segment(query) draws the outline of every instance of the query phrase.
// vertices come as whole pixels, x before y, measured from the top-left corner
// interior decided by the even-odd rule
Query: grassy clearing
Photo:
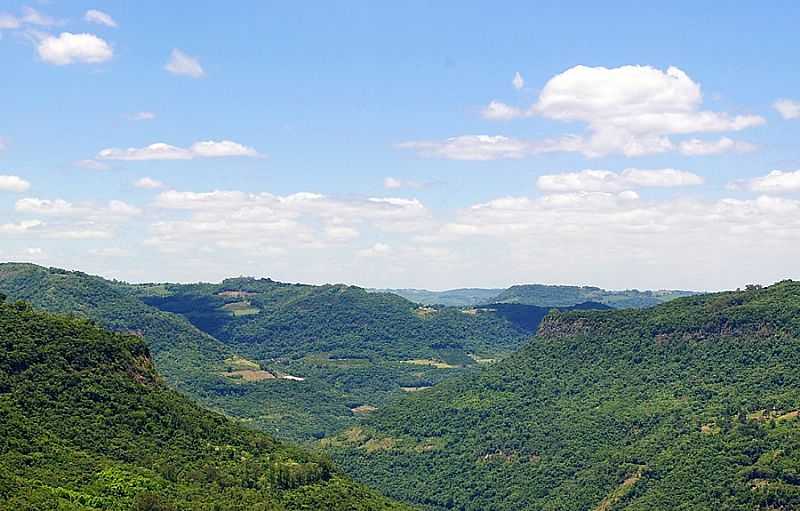
[[[224,360],[226,370],[257,370],[262,369],[258,363],[238,355],[235,355]]]
[[[433,387],[431,386],[403,386],[405,387],[400,387],[403,392],[416,392],[431,388]]]
[[[246,382],[255,382],[273,379],[277,379],[275,375],[267,371],[261,370],[238,370],[234,371],[223,372],[222,375],[235,381]]]
[[[375,407],[371,405],[361,405],[354,408],[351,408],[351,412],[358,414],[364,414],[372,412],[377,410],[377,407]]]
[[[605,497],[595,509],[595,511],[609,511],[626,495],[631,491],[633,487],[642,477],[647,467],[645,466],[639,466],[637,470],[632,474],[631,474],[616,488],[607,496]]]
[[[449,369],[458,368],[461,366],[452,365],[447,363],[440,360],[428,359],[414,359],[402,361],[403,363],[408,364],[424,366],[429,366],[434,367],[438,369]]]
[[[247,301],[243,301],[239,302],[234,302],[226,304],[221,308],[237,317],[257,314],[261,311],[259,309],[252,306],[251,302]]]
[[[216,297],[217,296],[225,298],[246,298],[251,297],[257,295],[257,293],[244,291],[235,291],[229,290],[227,291],[223,291],[216,293]]]
[[[430,317],[434,315],[438,312],[436,308],[424,306],[420,306],[414,310],[414,314],[418,317],[424,319]]]

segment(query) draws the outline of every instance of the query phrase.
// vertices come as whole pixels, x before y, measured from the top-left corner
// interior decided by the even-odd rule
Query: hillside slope
[[[241,382],[242,392],[254,389],[246,394],[221,396],[213,401],[233,415],[252,419],[257,427],[303,441],[336,432],[407,391],[431,386],[448,377],[477,367],[479,361],[493,359],[517,349],[531,332],[531,327],[508,319],[488,309],[466,310],[444,307],[422,307],[389,293],[370,293],[358,287],[339,285],[316,286],[276,282],[269,279],[236,278],[213,284],[158,284],[127,286],[128,291],[147,304],[169,313],[180,314],[198,328],[208,333],[261,369],[290,380],[278,378],[260,382]],[[268,413],[264,413],[264,403],[270,403]]]
[[[84,320],[34,312],[27,303],[0,304],[0,498],[4,509],[53,509],[77,511],[138,509],[143,510],[208,509],[212,510],[273,509],[390,510],[403,508],[340,475],[326,458],[278,443],[263,433],[248,431],[219,415],[203,410],[164,386],[154,368],[146,346],[139,336],[109,333]]]
[[[39,308],[52,313],[71,314],[94,320],[110,330],[135,333],[144,337],[153,354],[160,373],[164,375],[171,384],[183,391],[196,395],[199,388],[213,385],[218,378],[213,377],[223,366],[224,360],[232,355],[231,351],[222,343],[193,326],[181,316],[164,313],[155,308],[147,306],[134,296],[119,288],[118,283],[84,273],[44,267],[25,263],[2,263],[0,267],[0,291],[13,300],[24,300]]]
[[[0,291],[15,300],[23,299],[44,310],[87,317],[112,330],[142,334],[153,354],[156,365],[169,384],[210,407],[286,439],[311,440],[340,430],[410,389],[427,387],[457,373],[470,371],[480,363],[517,349],[534,327],[489,311],[419,306],[392,294],[373,294],[356,287],[286,284],[265,279],[237,278],[214,284],[179,285],[175,284],[133,285],[81,273],[27,264],[0,263]]]
[[[435,509],[650,510],[657,509],[686,510],[797,509],[800,501],[800,282],[781,282],[768,288],[688,297],[643,310],[561,312],[548,315],[535,338],[518,353],[475,374],[443,383],[432,389],[418,393],[375,413],[363,425],[323,442],[350,473],[397,497]]]

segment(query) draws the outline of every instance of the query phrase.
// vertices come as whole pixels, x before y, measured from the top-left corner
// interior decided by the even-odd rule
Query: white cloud
[[[0,30],[11,30],[19,28],[21,25],[21,21],[14,16],[8,13],[0,13]]]
[[[22,221],[16,224],[12,223],[0,224],[0,234],[7,234],[12,235],[19,234],[23,234],[41,227],[45,224],[38,220],[29,220],[27,221]]]
[[[30,183],[18,176],[10,175],[0,175],[0,191],[22,193],[30,188]]]
[[[525,83],[523,78],[519,72],[516,72],[512,80],[512,84],[513,86],[516,90],[520,90],[524,87],[524,83]]]
[[[117,28],[118,25],[114,19],[108,14],[104,12],[95,9],[91,9],[86,12],[84,16],[84,20],[88,22],[102,25],[113,28]]]
[[[449,138],[443,141],[414,141],[398,144],[398,148],[403,148],[417,150],[422,156],[459,160],[467,160],[484,161],[502,159],[518,159],[537,154],[565,151],[570,152],[581,152],[585,146],[584,140],[579,137],[563,137],[559,139],[550,139],[530,141],[502,136],[478,135],[465,135]]]
[[[553,77],[545,84],[536,103],[526,110],[494,100],[481,112],[486,119],[499,120],[536,116],[559,121],[580,122],[586,124],[588,135],[570,137],[581,142],[557,150],[576,151],[590,157],[620,154],[630,157],[661,153],[680,149],[686,154],[713,154],[730,150],[719,143],[717,147],[695,140],[678,146],[670,139],[672,135],[737,131],[764,124],[765,120],[757,115],[731,115],[726,113],[701,110],[702,96],[700,86],[683,71],[673,66],[664,71],[648,66],[624,66],[615,68],[576,66]],[[530,140],[529,144],[536,146],[542,143]],[[739,143],[742,148],[752,146]]]
[[[102,171],[108,171],[111,167],[106,163],[102,162],[92,159],[85,159],[74,162],[76,166],[82,168],[89,170]]]
[[[371,229],[386,233],[401,233],[418,232],[430,224],[430,213],[418,200],[383,197],[361,199],[338,199],[314,193],[302,192],[284,196],[236,191],[193,192],[169,190],[159,194],[155,202],[156,207],[167,210],[181,210],[189,213],[189,217],[178,220],[166,220],[156,223],[149,243],[163,250],[175,250],[192,247],[199,243],[220,248],[235,248],[252,251],[264,250],[279,243],[284,249],[322,247],[329,243],[343,243],[358,238],[362,229]]]
[[[779,99],[772,105],[779,113],[784,119],[796,119],[800,118],[800,102],[788,99]]]
[[[53,26],[61,23],[57,20],[44,14],[30,7],[26,6],[22,8],[22,15],[21,20],[23,23],[42,26]]]
[[[205,72],[197,59],[186,54],[178,49],[173,49],[169,60],[165,66],[164,69],[173,74],[188,76],[194,78],[200,78],[205,76]]]
[[[59,66],[75,63],[100,63],[110,60],[113,56],[113,51],[110,45],[102,39],[92,34],[85,33],[75,34],[63,31],[58,37],[46,34],[38,43],[37,50],[40,57],[43,61]]]
[[[526,114],[520,108],[513,107],[499,101],[493,100],[486,106],[482,112],[484,118],[492,120],[509,120],[525,116]]]
[[[388,189],[398,189],[403,187],[403,183],[402,181],[392,177],[386,177],[384,180],[384,187]]]
[[[134,121],[144,121],[153,120],[156,118],[156,114],[152,112],[146,111],[137,112],[129,115],[127,119]]]
[[[355,228],[343,226],[331,225],[325,228],[325,234],[327,239],[336,242],[343,242],[350,241],[359,237],[359,231]]]
[[[134,161],[157,160],[187,160],[197,158],[210,158],[239,156],[252,157],[260,156],[256,149],[228,140],[221,141],[203,141],[194,143],[188,148],[183,148],[163,143],[155,143],[142,148],[129,148],[125,149],[111,148],[104,149],[99,152],[96,158],[100,160],[119,160]]]
[[[639,188],[658,187],[664,188],[699,185],[703,183],[703,178],[690,172],[672,169],[647,170],[630,168],[619,173],[606,170],[593,170],[589,169],[578,172],[564,173],[540,176],[537,181],[537,187],[541,190],[547,192],[572,192],[577,191],[600,192],[617,192]]]
[[[153,179],[149,177],[144,177],[139,179],[134,182],[134,186],[137,188],[146,189],[155,189],[164,187],[164,184],[160,181]]]
[[[378,257],[387,255],[391,252],[391,248],[388,244],[382,243],[376,243],[369,248],[358,251],[357,255],[361,257]]]
[[[729,188],[736,189],[746,189],[761,193],[774,194],[800,192],[800,170],[790,171],[773,170],[766,175],[747,180],[734,182],[729,185]]]
[[[383,183],[384,188],[389,189],[399,189],[406,188],[417,189],[425,187],[434,183],[430,182],[422,182],[411,180],[404,180],[392,177],[385,177]]]
[[[221,141],[210,141],[196,142],[191,146],[190,150],[195,156],[209,158],[218,157],[241,156],[253,157],[260,156],[255,149],[227,140]]]
[[[106,247],[100,248],[91,249],[88,251],[90,255],[101,257],[127,257],[131,255],[131,251],[117,247]]]
[[[688,156],[696,156],[715,155],[730,152],[742,153],[754,151],[756,146],[748,142],[733,140],[727,137],[723,137],[718,140],[714,141],[701,140],[696,138],[682,141],[679,147],[681,153]]]
[[[75,210],[72,204],[64,200],[60,199],[53,200],[34,198],[26,198],[17,200],[15,207],[16,211],[21,212],[37,214],[54,215],[65,215],[72,214]]]
[[[17,212],[42,215],[49,215],[59,217],[76,217],[93,221],[110,221],[123,219],[141,214],[141,210],[122,201],[116,200],[109,201],[106,206],[100,206],[90,203],[74,204],[62,199],[43,199],[30,197],[17,200],[15,206]]]

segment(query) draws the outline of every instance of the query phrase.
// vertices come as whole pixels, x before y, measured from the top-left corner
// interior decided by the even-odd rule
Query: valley
[[[688,509],[790,508],[800,502],[794,447],[800,444],[800,379],[800,284],[789,281],[735,292],[689,295],[646,308],[634,306],[619,309],[594,300],[553,308],[506,301],[464,306],[418,305],[392,293],[377,293],[346,285],[309,286],[246,277],[199,284],[131,284],[75,272],[26,264],[1,264],[0,289],[10,303],[25,299],[35,309],[70,315],[80,325],[84,318],[147,346],[166,384],[241,427],[264,432],[326,452],[343,473],[395,500],[429,510],[603,509],[664,509],[679,490]],[[103,497],[102,483],[90,487],[68,491]],[[42,322],[47,318],[19,304],[20,310]],[[42,491],[68,495],[50,484]],[[32,483],[15,480],[13,488]],[[705,474],[698,483],[691,474]]]

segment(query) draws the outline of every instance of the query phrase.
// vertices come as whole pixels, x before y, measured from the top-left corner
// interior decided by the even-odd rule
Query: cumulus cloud
[[[412,180],[407,180],[395,178],[391,176],[384,178],[383,184],[384,188],[389,189],[404,189],[402,188],[418,189],[435,184],[432,182],[423,182]]]
[[[517,90],[521,90],[524,86],[525,83],[523,78],[519,72],[516,72],[512,80],[512,86]]]
[[[0,191],[22,193],[30,188],[30,183],[18,176],[12,175],[0,175]]]
[[[100,171],[108,171],[111,167],[106,163],[102,162],[92,159],[85,159],[74,162],[75,166],[85,169],[89,170]]]
[[[515,107],[496,100],[491,101],[482,113],[485,118],[493,120],[506,120],[523,117],[540,117],[557,121],[584,123],[588,134],[568,137],[573,143],[550,149],[559,151],[578,152],[590,157],[620,154],[630,157],[680,150],[686,155],[713,154],[730,150],[750,150],[752,146],[724,139],[716,144],[694,140],[679,144],[671,138],[677,135],[737,131],[764,124],[766,120],[756,115],[732,115],[727,113],[702,110],[702,95],[700,86],[683,71],[671,66],[665,71],[648,66],[623,66],[615,68],[575,66],[551,78],[544,86],[536,103],[528,108]],[[404,147],[425,151],[426,147],[418,142]],[[542,141],[528,141],[529,146],[537,147],[542,145]],[[427,144],[444,145],[442,141],[426,141]],[[538,154],[544,151],[526,151],[527,155]],[[506,153],[499,153],[496,158],[504,158]],[[445,152],[441,157],[452,157]]]
[[[45,199],[30,197],[17,200],[15,206],[17,212],[64,217],[80,217],[87,220],[108,221],[115,219],[122,219],[141,214],[141,210],[125,202],[117,200],[111,200],[104,206],[100,206],[90,203],[75,204],[62,199]]]
[[[137,188],[146,189],[156,189],[164,187],[164,185],[162,182],[149,177],[144,177],[139,179],[134,182],[134,186]]]
[[[22,9],[22,13],[21,22],[29,24],[43,26],[51,26],[59,24],[61,23],[59,21],[36,10],[25,5]]]
[[[800,102],[788,99],[778,99],[773,105],[776,111],[785,119],[795,119],[800,118]]]
[[[540,176],[537,181],[537,187],[541,190],[547,192],[573,192],[577,191],[616,192],[640,188],[647,188],[652,187],[663,188],[699,185],[703,183],[703,178],[695,174],[685,171],[673,169],[646,170],[642,169],[628,168],[619,173],[607,170],[593,170],[589,169],[581,171]]]
[[[0,13],[0,30],[11,30],[19,28],[21,26],[21,22],[18,18],[11,14],[7,13]]]
[[[138,208],[123,201],[112,200],[104,204],[98,204],[90,202],[74,203],[61,199],[46,199],[27,197],[16,201],[15,210],[18,214],[48,217],[47,225],[37,219],[19,223],[30,227],[18,233],[46,239],[65,240],[81,240],[108,239],[114,237],[116,227],[140,215],[142,211]]]
[[[27,221],[22,221],[18,223],[10,223],[0,224],[0,234],[7,235],[14,235],[27,233],[41,227],[45,224],[38,220],[29,220]]]
[[[388,244],[382,243],[376,243],[369,248],[358,251],[357,255],[361,257],[378,257],[387,255],[391,252],[391,248]]]
[[[155,143],[142,148],[129,148],[125,149],[109,148],[101,150],[95,158],[99,160],[116,160],[135,161],[158,160],[188,160],[196,158],[243,157],[257,157],[261,155],[254,149],[229,140],[220,141],[202,141],[194,143],[188,148],[183,148],[164,143]]]
[[[104,40],[92,34],[84,33],[75,34],[63,31],[59,36],[46,35],[39,40],[37,50],[39,57],[45,62],[59,66],[77,63],[95,64],[109,61],[113,56],[113,51],[110,45]]]
[[[557,152],[581,152],[586,143],[581,137],[567,136],[558,139],[526,140],[502,136],[480,135],[464,135],[456,137],[452,137],[442,141],[412,141],[398,144],[398,148],[412,149],[418,151],[423,156],[457,160],[471,160],[484,161],[502,159],[518,159],[537,154]]]
[[[730,152],[742,153],[754,151],[757,147],[753,144],[748,142],[734,140],[727,137],[723,137],[718,140],[714,141],[703,140],[695,138],[681,142],[679,149],[682,154],[689,156],[696,156],[715,155]]]
[[[493,100],[483,109],[482,114],[484,118],[492,120],[509,120],[526,116],[526,113],[522,110],[518,108],[510,106],[500,101]]]
[[[749,180],[742,180],[730,183],[728,187],[732,189],[744,189],[767,194],[776,194],[800,192],[800,170],[790,171],[773,170],[766,175],[757,177]]]
[[[201,65],[197,59],[186,54],[178,49],[173,49],[170,56],[170,59],[164,67],[165,70],[173,74],[187,76],[194,78],[200,78],[205,76],[205,72]]]
[[[114,19],[108,14],[104,12],[93,9],[89,9],[84,15],[84,20],[90,23],[98,24],[106,26],[112,28],[117,28],[118,25]]]
[[[362,199],[338,199],[315,193],[304,192],[281,196],[265,193],[250,193],[239,191],[224,191],[196,192],[169,190],[159,194],[155,202],[156,208],[189,212],[189,217],[177,220],[164,220],[153,225],[153,234],[148,243],[169,250],[191,247],[200,242],[221,248],[236,248],[254,251],[265,249],[279,243],[283,248],[300,247],[321,247],[329,243],[340,243],[356,239],[365,227],[383,232],[401,233],[418,232],[430,223],[430,212],[418,200],[387,197],[377,197]]]
[[[141,111],[128,115],[128,119],[134,121],[144,121],[153,120],[156,118],[156,114],[152,112],[146,111]]]

